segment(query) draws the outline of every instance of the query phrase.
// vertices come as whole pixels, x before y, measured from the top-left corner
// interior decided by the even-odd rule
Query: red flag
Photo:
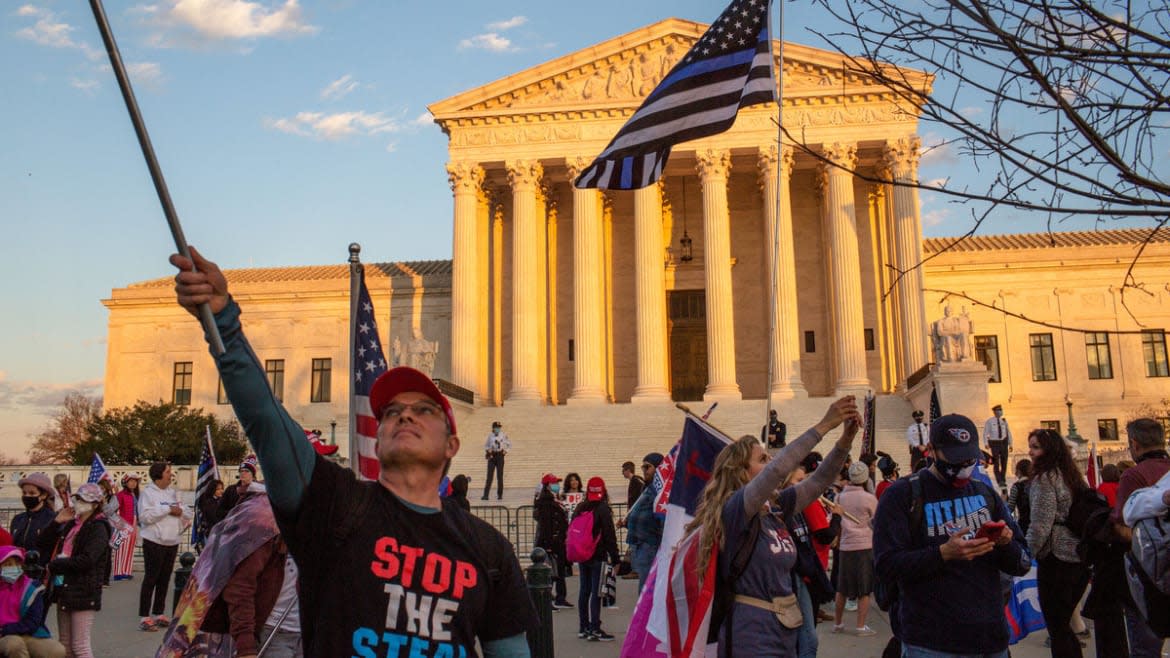
[[[671,658],[683,658],[702,657],[705,652],[717,572],[718,545],[713,543],[707,567],[700,585],[698,567],[700,555],[701,531],[697,529],[681,541],[670,561],[669,577],[666,601],[669,625],[669,645]]]

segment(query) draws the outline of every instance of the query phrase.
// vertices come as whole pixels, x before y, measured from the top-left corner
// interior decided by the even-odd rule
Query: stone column
[[[763,193],[763,212],[766,229],[766,245],[768,276],[775,272],[776,299],[772,314],[776,332],[770,352],[772,357],[770,392],[773,399],[788,399],[808,396],[801,375],[797,288],[791,206],[791,175],[794,162],[793,148],[785,145],[780,151],[773,145],[760,149],[758,154],[759,178]],[[772,261],[777,233],[779,237],[778,266],[774,268]],[[780,193],[778,215],[777,210],[778,192]],[[771,289],[766,296],[771,300]],[[780,178],[777,187],[777,172]]]
[[[857,393],[869,387],[864,346],[864,324],[855,210],[856,206],[853,185],[853,173],[857,163],[856,144],[833,143],[824,146],[824,155],[837,166],[822,165],[821,172],[825,179],[825,208],[832,307],[832,322],[836,394]]]
[[[917,136],[887,141],[882,161],[889,171],[892,180],[893,214],[895,253],[895,266],[902,275],[896,286],[896,296],[901,323],[903,376],[907,377],[915,373],[929,361],[924,303],[920,211],[917,189],[896,183],[917,183],[917,167],[921,142]]]
[[[540,338],[539,323],[543,314],[539,304],[541,273],[539,269],[539,236],[542,232],[537,222],[537,186],[543,173],[542,164],[534,159],[505,162],[513,197],[512,300],[512,387],[507,399],[540,401]]]
[[[605,276],[602,261],[602,231],[599,194],[593,189],[579,189],[573,187],[573,235],[574,347],[574,388],[568,400],[570,404],[584,402],[600,403],[606,401],[605,384],[604,333],[603,328],[604,310],[602,295]],[[570,180],[574,180],[592,161],[584,157],[567,158]]]
[[[736,378],[734,321],[730,247],[730,222],[727,195],[727,187],[730,168],[730,152],[726,150],[705,149],[697,153],[697,169],[702,186],[704,221],[707,342],[709,375],[704,399],[717,398],[741,399],[741,394]]]
[[[447,169],[454,198],[454,216],[451,341],[452,376],[455,383],[480,395],[479,358],[480,338],[478,328],[481,321],[478,276],[479,269],[478,193],[484,178],[484,171],[476,162],[448,162]]]
[[[667,321],[665,290],[664,245],[662,218],[662,194],[658,185],[654,184],[634,191],[635,227],[636,336],[637,344],[637,383],[630,401],[669,400],[666,357]]]

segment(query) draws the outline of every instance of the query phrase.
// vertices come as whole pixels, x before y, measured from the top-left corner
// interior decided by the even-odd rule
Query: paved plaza
[[[98,614],[94,627],[93,638],[94,656],[107,658],[142,658],[154,655],[162,638],[162,632],[142,632],[137,630],[137,603],[141,575],[137,574],[134,580],[114,583],[104,591],[102,611]],[[637,580],[618,580],[618,602],[620,610],[602,610],[602,626],[618,638],[612,643],[587,642],[576,638],[577,624],[577,609],[569,609],[552,612],[557,658],[610,658],[618,656],[632,610]],[[878,658],[890,634],[885,614],[874,609],[868,624],[879,633],[874,637],[860,638],[847,634],[831,634],[831,624],[820,624],[820,656],[846,658]],[[1045,636],[1042,632],[1031,636],[1012,649],[1012,658],[1040,658],[1050,654],[1043,646]],[[577,589],[576,578],[571,578],[568,583],[570,601],[575,601]],[[50,628],[56,637],[55,608],[49,614]],[[853,613],[846,613],[846,626],[853,625]],[[1091,646],[1084,651],[1087,658],[1095,655]]]

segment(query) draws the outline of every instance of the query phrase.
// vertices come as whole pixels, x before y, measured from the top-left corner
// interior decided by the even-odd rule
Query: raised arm
[[[240,322],[240,308],[229,298],[226,278],[215,264],[205,259],[192,246],[191,251],[193,261],[177,254],[171,256],[170,263],[181,271],[176,275],[176,290],[178,303],[197,317],[197,306],[203,302],[210,305],[226,349],[224,355],[214,356],[228,397],[266,476],[269,497],[275,510],[284,514],[293,514],[298,509],[315,465],[315,452],[309,442],[304,439],[303,429],[290,416],[271,391],[263,368],[246,340]]]
[[[854,396],[846,396],[836,401],[830,406],[822,420],[780,451],[764,469],[761,473],[745,485],[744,506],[749,517],[759,510],[765,501],[773,495],[785,478],[813,449],[827,433],[848,420],[860,427],[860,417]],[[832,480],[832,475],[839,471],[850,448],[857,431],[855,426],[851,432],[847,429],[837,444],[811,478],[796,487],[796,509],[802,509],[828,487]]]

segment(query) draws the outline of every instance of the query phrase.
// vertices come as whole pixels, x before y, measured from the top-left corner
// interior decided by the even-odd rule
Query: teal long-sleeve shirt
[[[271,390],[262,365],[245,337],[240,320],[241,310],[235,301],[229,299],[228,305],[214,317],[226,351],[220,356],[212,354],[223,382],[223,387],[264,472],[269,499],[278,516],[293,517],[298,512],[316,463],[316,453],[309,441],[305,440],[304,430],[289,414]],[[485,658],[529,658],[530,654],[525,635],[517,635],[483,643]],[[420,512],[440,513],[439,509],[411,506]]]

